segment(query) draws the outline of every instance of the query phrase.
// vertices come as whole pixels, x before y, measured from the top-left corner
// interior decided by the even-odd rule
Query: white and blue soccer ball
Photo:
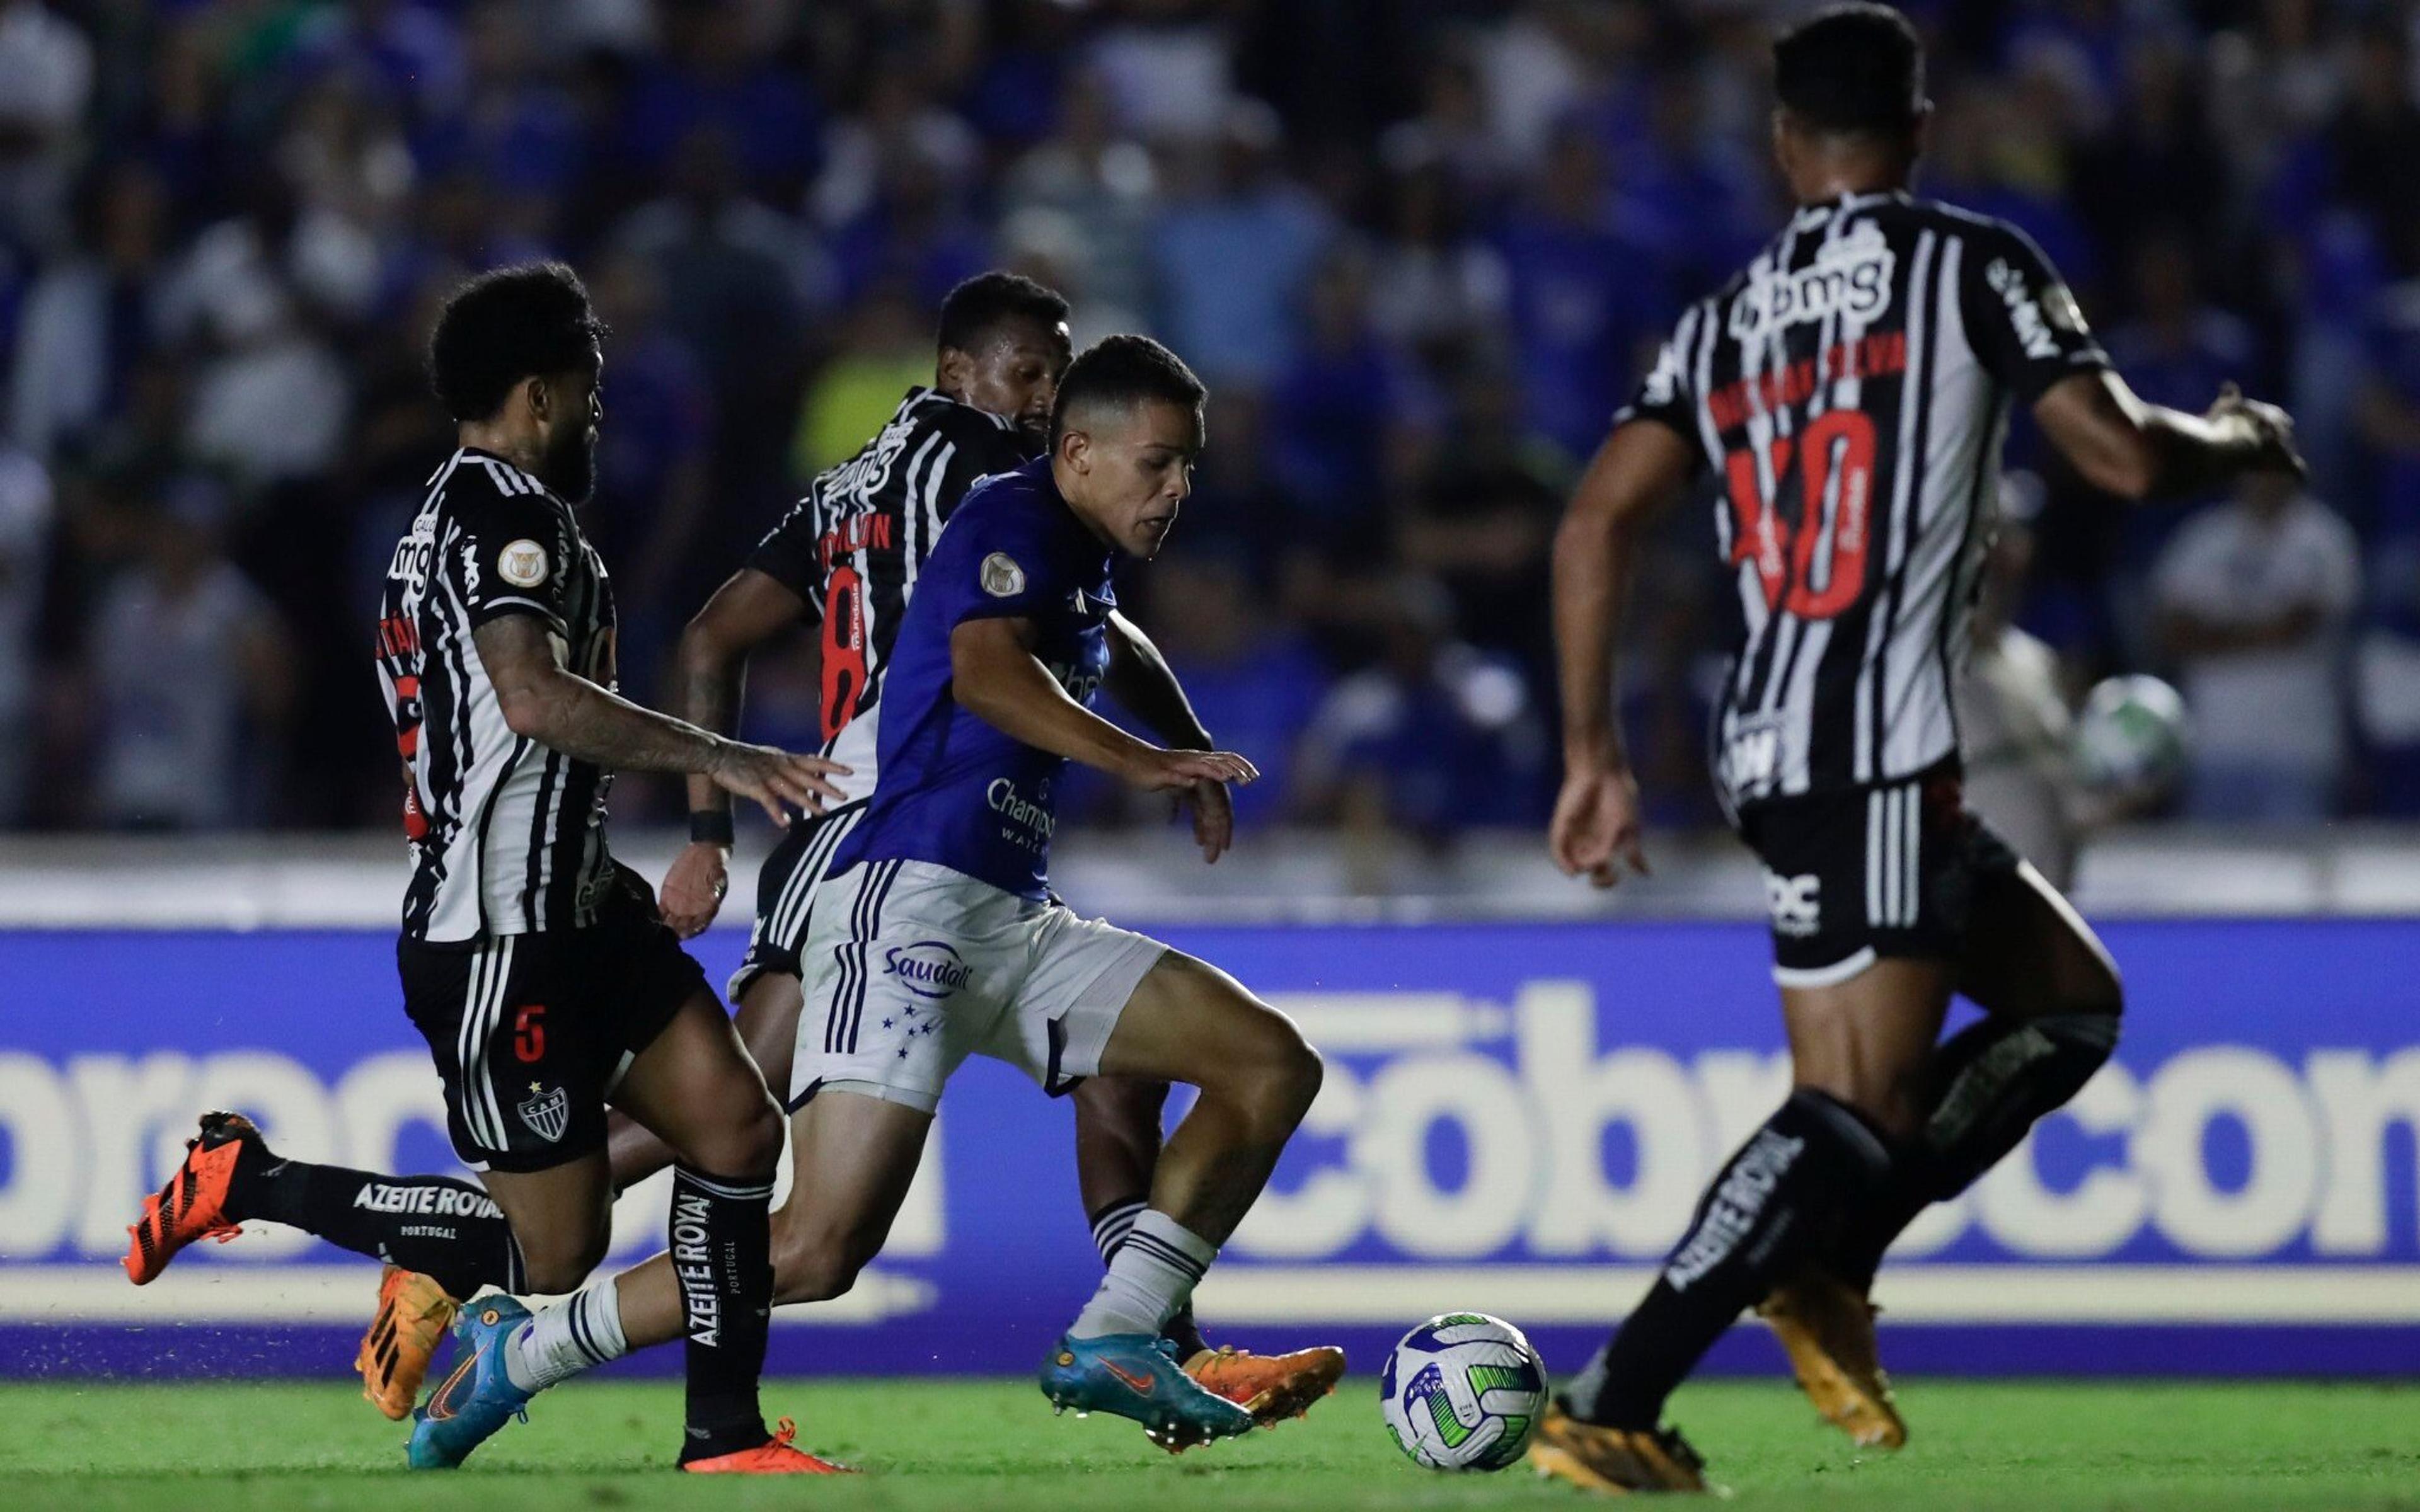
[[[2104,793],[2155,796],[2171,787],[2182,773],[2188,754],[2189,729],[2184,701],[2173,686],[2148,674],[2109,677],[2090,689],[2071,733],[2076,774],[2088,789]]]
[[[1497,1471],[1517,1462],[1548,1401],[1548,1381],[1543,1361],[1518,1328],[1490,1315],[1465,1312],[1436,1316],[1406,1334],[1388,1357],[1381,1380],[1382,1411],[1388,1429],[1406,1456],[1420,1466],[1438,1471]]]

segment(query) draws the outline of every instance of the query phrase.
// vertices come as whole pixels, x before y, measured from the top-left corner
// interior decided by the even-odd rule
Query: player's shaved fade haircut
[[[1063,296],[1029,277],[996,270],[977,275],[958,284],[942,302],[938,337],[939,348],[971,352],[1001,325],[1015,320],[1030,320],[1047,333],[1069,318],[1069,303]]]
[[[589,365],[608,329],[595,313],[584,285],[570,266],[550,260],[495,270],[466,282],[448,298],[428,341],[427,366],[432,391],[457,421],[474,422],[492,418],[516,384],[531,377],[561,373]]]
[[[1913,130],[1926,107],[1923,46],[1913,25],[1901,12],[1882,4],[1854,3],[1828,8],[1776,39],[1774,49],[1776,92],[1780,104],[1803,124],[1819,131],[1898,135]]]
[[[1137,333],[1107,336],[1075,358],[1059,383],[1051,424],[1051,439],[1054,445],[1070,427],[1070,417],[1084,406],[1127,407],[1158,399],[1197,412],[1206,400],[1206,387],[1182,360],[1161,343]]]

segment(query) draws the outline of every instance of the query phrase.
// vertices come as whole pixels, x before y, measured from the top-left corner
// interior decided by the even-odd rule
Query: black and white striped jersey
[[[603,833],[610,773],[512,733],[473,640],[478,627],[510,613],[536,616],[564,642],[569,670],[608,688],[615,684],[615,617],[606,568],[567,505],[529,473],[494,455],[464,447],[432,475],[425,503],[394,554],[384,590],[377,657],[406,771],[405,827],[415,859],[401,918],[405,936],[430,944],[471,944],[491,936],[585,926],[612,872]]]
[[[1715,473],[1717,546],[1735,577],[1744,627],[1715,717],[1715,779],[1732,807],[1771,796],[1862,788],[1906,779],[1956,756],[1958,742],[1952,690],[1988,533],[2011,401],[2030,403],[2060,378],[2109,365],[2068,289],[2037,245],[2014,226],[1898,193],[1854,195],[1804,208],[1745,270],[1683,316],[1637,396],[1615,422],[1656,421],[1681,433]]]
[[[890,421],[857,455],[816,476],[806,494],[762,540],[745,564],[771,576],[801,598],[820,638],[822,753],[852,768],[852,776],[830,779],[853,800],[872,794],[876,775],[876,709],[885,667],[910,593],[942,527],[967,491],[983,476],[1010,470],[1035,455],[1036,440],[1013,420],[967,405],[927,387],[910,388]]]

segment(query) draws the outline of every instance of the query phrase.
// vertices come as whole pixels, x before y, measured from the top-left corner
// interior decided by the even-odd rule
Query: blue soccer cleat
[[[1039,1374],[1039,1386],[1057,1411],[1104,1412],[1141,1423],[1154,1442],[1172,1453],[1215,1440],[1248,1433],[1257,1423],[1250,1412],[1205,1389],[1184,1372],[1174,1342],[1153,1335],[1125,1334],[1080,1339],[1063,1337],[1045,1360]]]
[[[526,1418],[526,1405],[532,1396],[510,1381],[504,1353],[513,1334],[532,1317],[526,1308],[509,1297],[494,1296],[464,1307],[454,1328],[459,1356],[453,1369],[413,1415],[414,1427],[408,1447],[408,1460],[412,1469],[454,1469],[514,1417]]]

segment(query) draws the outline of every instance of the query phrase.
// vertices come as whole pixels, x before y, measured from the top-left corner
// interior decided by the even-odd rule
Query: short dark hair
[[[1775,83],[1777,100],[1801,122],[1819,131],[1844,133],[1898,134],[1914,129],[1925,107],[1925,63],[1922,44],[1913,24],[1897,8],[1862,1],[1828,8],[1779,38],[1774,45]]]
[[[1054,445],[1068,428],[1068,418],[1078,407],[1091,403],[1128,406],[1147,401],[1162,401],[1197,411],[1206,400],[1207,389],[1185,363],[1161,343],[1137,333],[1107,336],[1076,357],[1059,382],[1051,424],[1051,439]]]
[[[954,286],[942,302],[938,337],[939,347],[970,352],[1000,325],[1015,319],[1031,320],[1047,332],[1069,318],[1069,303],[1063,296],[1028,276],[994,270],[970,278]]]
[[[449,295],[429,339],[427,363],[432,390],[455,420],[484,421],[495,415],[515,385],[531,377],[563,372],[589,365],[608,329],[594,312],[588,292],[574,270],[562,262],[547,261],[494,270],[469,280]]]

